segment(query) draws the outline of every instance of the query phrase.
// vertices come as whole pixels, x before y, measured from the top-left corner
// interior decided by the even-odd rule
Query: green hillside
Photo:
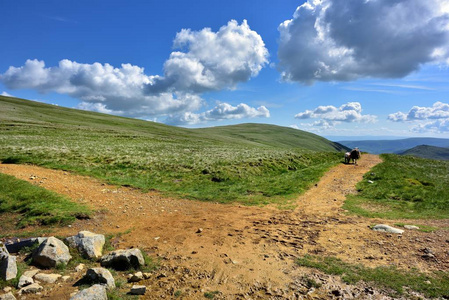
[[[30,163],[52,168],[69,170],[103,179],[112,183],[137,187],[145,190],[154,189],[184,197],[225,202],[230,201],[239,201],[243,203],[268,203],[301,193],[313,183],[331,166],[341,160],[340,145],[306,132],[272,125],[249,124],[201,129],[189,129],[174,127],[152,122],[66,108],[9,97],[0,97],[0,161],[12,163]]]
[[[438,147],[426,145],[421,145],[413,148],[400,153],[400,155],[409,155],[423,158],[439,160],[449,160],[449,148]]]

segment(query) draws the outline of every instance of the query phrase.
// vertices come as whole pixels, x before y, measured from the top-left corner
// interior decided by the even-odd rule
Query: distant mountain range
[[[421,145],[405,151],[401,153],[398,154],[403,155],[409,155],[424,158],[440,160],[449,160],[449,148],[438,147],[426,145]]]
[[[390,153],[394,153],[399,154],[405,151],[420,145],[425,145],[445,148],[449,148],[449,139],[431,138],[406,138],[408,139],[386,140],[376,140],[342,141],[337,142],[350,148],[358,147],[362,152],[368,152],[373,154]]]

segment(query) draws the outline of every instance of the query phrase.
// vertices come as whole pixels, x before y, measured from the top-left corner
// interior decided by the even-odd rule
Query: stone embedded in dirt
[[[16,300],[15,296],[10,292],[7,293],[2,295],[0,295],[0,300]]]
[[[8,286],[4,288],[3,291],[3,292],[7,293],[11,291],[12,291],[12,287]]]
[[[78,249],[84,257],[89,258],[99,258],[102,254],[103,247],[105,243],[105,239],[104,235],[100,234],[96,234],[89,231],[80,231],[78,234],[67,238],[66,239],[70,247]]]
[[[90,268],[92,269],[88,269],[84,278],[90,282],[94,283],[105,284],[106,284],[107,288],[115,288],[115,281],[110,271],[104,268]]]
[[[419,227],[414,225],[404,225],[404,228],[410,230],[419,230]]]
[[[34,281],[31,277],[23,275],[22,275],[19,280],[17,287],[18,288],[20,289],[26,286],[30,285],[34,283]]]
[[[11,256],[8,251],[5,245],[1,242],[0,243],[0,279],[7,281],[14,279],[17,275],[17,271],[16,256]]]
[[[146,292],[146,286],[142,285],[133,285],[130,291],[130,294],[135,295],[144,295]]]
[[[92,286],[77,293],[69,299],[72,300],[106,300],[108,299],[106,290],[105,286],[98,284],[96,284]]]
[[[405,231],[403,230],[392,227],[388,225],[382,224],[377,224],[379,225],[375,225],[372,229],[375,231],[385,232],[399,234],[401,234]]]
[[[80,272],[84,269],[85,265],[81,263],[75,267],[75,271],[77,272]]]
[[[58,274],[48,274],[40,273],[36,275],[35,275],[34,279],[36,279],[36,280],[48,283],[53,283],[57,281],[58,279],[62,277],[62,275]]]
[[[50,237],[41,244],[37,250],[33,255],[32,260],[36,265],[46,268],[50,267],[51,268],[55,267],[60,264],[66,264],[72,257],[69,252],[69,248],[60,240],[54,237]]]
[[[142,272],[138,271],[140,272],[133,273],[135,274],[130,274],[128,277],[128,282],[138,282],[144,279],[144,277],[142,273]]]
[[[152,274],[153,273],[143,273],[143,275],[144,279],[148,279],[151,278]]]
[[[197,233],[202,233],[203,231],[203,229],[202,228],[198,228],[196,232]]]
[[[24,287],[19,290],[19,294],[34,294],[39,292],[43,290],[43,287],[41,286],[37,283],[34,283],[30,285]]]
[[[39,273],[40,270],[38,269],[33,269],[31,270],[26,271],[22,274],[25,276],[29,276],[28,277],[32,278],[38,273]]]
[[[140,250],[136,248],[132,249],[124,250],[117,250],[110,253],[102,257],[100,261],[102,267],[110,267],[116,270],[127,270],[131,268],[137,269],[144,265],[145,263],[143,256]]]

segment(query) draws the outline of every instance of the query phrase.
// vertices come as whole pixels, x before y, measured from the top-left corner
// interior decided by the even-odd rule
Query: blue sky
[[[356,136],[432,136],[449,138],[449,5],[447,0],[379,0],[267,1],[202,1],[12,1],[0,0],[0,39],[0,93],[69,107],[115,114],[188,127],[201,127],[253,122],[290,126],[329,137]]]

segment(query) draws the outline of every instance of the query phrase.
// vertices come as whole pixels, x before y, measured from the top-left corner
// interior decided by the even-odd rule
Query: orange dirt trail
[[[295,258],[306,254],[335,256],[351,263],[361,263],[368,266],[393,265],[402,268],[416,267],[422,270],[449,269],[449,254],[444,255],[445,239],[444,234],[407,231],[401,237],[371,231],[368,226],[377,223],[393,224],[399,221],[375,220],[346,215],[341,207],[347,194],[356,193],[355,184],[363,179],[363,175],[381,161],[377,155],[364,154],[357,166],[340,164],[328,171],[317,185],[298,198],[295,210],[281,210],[271,207],[249,207],[167,198],[156,192],[144,193],[132,188],[112,186],[91,178],[62,171],[46,169],[34,166],[0,164],[0,172],[31,182],[45,188],[68,196],[75,201],[85,203],[97,212],[91,220],[77,220],[71,227],[55,228],[51,234],[61,236],[73,235],[82,230],[105,234],[122,234],[112,242],[116,248],[138,247],[160,261],[160,268],[153,276],[160,277],[142,281],[151,291],[145,298],[171,297],[176,291],[181,290],[186,299],[202,299],[204,291],[220,291],[223,298],[230,299],[248,297],[252,299],[276,295],[287,298],[295,296],[290,286],[305,271],[294,263]],[[63,285],[46,293],[51,298],[65,296],[73,292],[75,288]],[[429,246],[440,260],[430,262],[422,259],[420,250]]]

